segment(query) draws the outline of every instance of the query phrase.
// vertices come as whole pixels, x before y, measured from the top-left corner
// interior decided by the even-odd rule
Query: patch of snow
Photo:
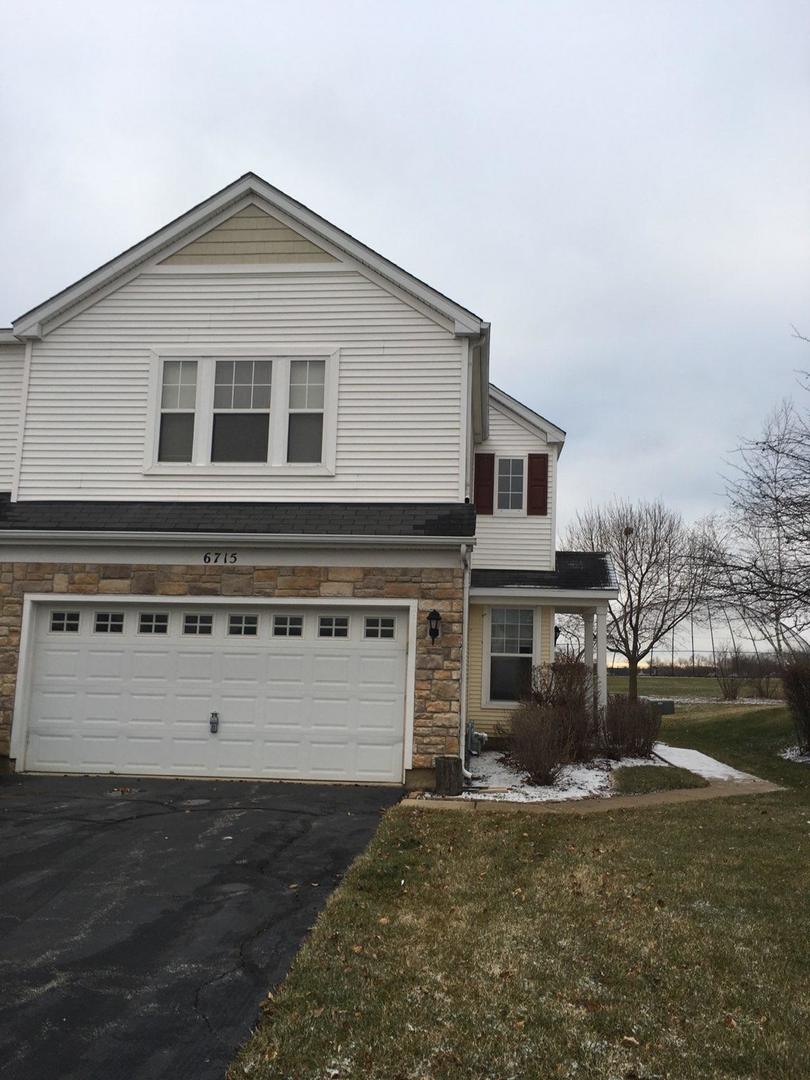
[[[717,697],[701,696],[682,696],[667,698],[665,694],[656,699],[674,700],[677,709],[678,704],[699,705],[712,705],[725,706],[748,705],[780,705],[784,703],[781,699],[769,698],[741,697],[734,700],[725,700]]]
[[[804,764],[810,764],[810,753],[801,753],[799,746],[793,746],[781,752],[779,756],[788,761]]]
[[[667,763],[658,757],[654,756],[650,758],[624,758],[616,761],[612,761],[610,765],[613,770],[626,767],[652,766],[665,767],[669,767]]]
[[[654,752],[667,763],[674,766],[684,768],[708,780],[722,780],[745,781],[754,779],[751,775],[735,769],[715,759],[696,750],[672,747],[662,743],[655,743]]]
[[[612,762],[601,759],[582,765],[568,765],[561,769],[554,784],[549,786],[540,786],[529,783],[526,774],[505,762],[500,751],[484,751],[473,761],[472,770],[474,778],[473,787],[462,794],[459,798],[482,800],[516,802],[565,801],[596,797],[609,797],[612,793],[612,770],[625,762]],[[652,762],[640,759],[627,759],[625,761],[648,765]],[[502,788],[507,790],[497,791],[492,788]]]

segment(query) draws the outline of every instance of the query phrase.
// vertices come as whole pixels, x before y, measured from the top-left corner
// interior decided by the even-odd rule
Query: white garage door
[[[400,782],[402,777],[406,667],[407,615],[387,609],[156,605],[149,607],[84,602],[37,607],[25,769],[35,771]]]

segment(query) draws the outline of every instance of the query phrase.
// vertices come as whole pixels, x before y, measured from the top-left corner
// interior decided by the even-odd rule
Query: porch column
[[[584,628],[583,641],[583,661],[586,671],[586,677],[589,693],[589,698],[592,702],[593,696],[593,672],[594,650],[594,612],[589,610],[583,613],[583,624]]]
[[[599,607],[597,611],[597,631],[596,635],[597,645],[597,700],[599,712],[603,715],[607,705],[607,642],[606,637],[607,607]]]

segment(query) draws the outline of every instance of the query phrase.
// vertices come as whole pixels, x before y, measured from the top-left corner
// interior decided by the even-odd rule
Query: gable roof
[[[561,449],[566,437],[566,432],[541,415],[490,382],[489,387],[490,399],[509,412],[525,425],[543,433],[549,443],[559,444]]]
[[[477,315],[400,267],[252,172],[244,175],[97,269],[15,319],[12,325],[15,335],[22,337],[40,337],[47,323],[84,302],[95,293],[120,285],[149,261],[173,245],[178,249],[212,228],[231,210],[240,209],[254,201],[265,204],[289,223],[324,246],[336,249],[372,273],[454,322],[457,334],[481,338],[488,334],[489,325]]]

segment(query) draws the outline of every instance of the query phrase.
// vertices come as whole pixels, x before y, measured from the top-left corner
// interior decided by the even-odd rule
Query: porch
[[[553,662],[555,647],[555,618],[558,613],[579,615],[583,625],[583,659],[587,669],[594,672],[595,710],[603,710],[607,703],[607,618],[609,601],[618,595],[608,557],[600,553],[579,553],[559,552],[555,571],[473,570],[469,598],[465,699],[466,720],[485,733],[497,734],[509,728],[512,711],[517,708],[529,688],[532,668]]]

